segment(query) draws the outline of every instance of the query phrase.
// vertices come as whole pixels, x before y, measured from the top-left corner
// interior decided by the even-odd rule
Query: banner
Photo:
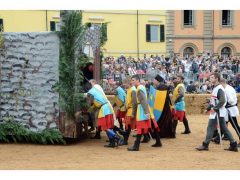
[[[156,90],[151,84],[150,88],[148,102],[149,105],[151,110],[152,111],[157,122],[158,122],[161,116],[164,106],[166,98],[167,92],[167,90]]]

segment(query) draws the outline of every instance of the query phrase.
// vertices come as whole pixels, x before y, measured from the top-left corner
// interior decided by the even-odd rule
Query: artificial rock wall
[[[58,64],[59,60],[59,39],[57,35],[53,33],[49,33],[4,33],[4,47],[1,51],[0,59],[1,65],[1,86],[0,84],[1,102],[0,112],[1,116],[0,121],[9,120],[19,121],[26,127],[33,131],[41,131],[47,128],[52,128],[58,126],[59,113],[59,109],[58,105],[59,97],[58,93],[54,92],[53,87],[59,78]]]

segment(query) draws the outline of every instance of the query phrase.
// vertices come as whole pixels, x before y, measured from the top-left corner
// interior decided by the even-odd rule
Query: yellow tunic
[[[136,93],[136,88],[134,87],[130,87],[127,91],[126,102],[127,112],[126,116],[130,116],[131,118],[133,111],[132,96],[132,92],[135,91]]]

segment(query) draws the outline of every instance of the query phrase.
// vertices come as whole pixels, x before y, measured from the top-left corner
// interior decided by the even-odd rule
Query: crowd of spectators
[[[158,74],[163,77],[168,85],[172,85],[172,79],[178,74],[184,75],[185,79],[185,85],[187,93],[211,93],[212,87],[208,79],[211,72],[220,72],[223,78],[227,79],[228,83],[234,87],[238,93],[240,90],[240,57],[225,57],[225,58],[217,56],[213,57],[207,56],[191,56],[188,58],[180,58],[179,56],[175,56],[172,58],[166,58],[162,55],[163,56],[154,56],[146,57],[145,54],[143,58],[137,59],[130,57],[126,57],[122,55],[122,56],[116,58],[112,57],[107,57],[102,60],[102,85],[105,91],[110,91],[115,87],[116,82],[120,82],[128,76],[132,76],[134,74],[140,74],[146,83],[150,83],[154,78]]]

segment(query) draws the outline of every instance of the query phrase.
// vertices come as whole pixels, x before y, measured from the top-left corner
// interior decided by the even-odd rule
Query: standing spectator
[[[193,80],[196,81],[198,80],[198,76],[199,66],[195,60],[194,60],[192,64],[192,68],[191,66],[193,72],[193,76],[194,76]]]

